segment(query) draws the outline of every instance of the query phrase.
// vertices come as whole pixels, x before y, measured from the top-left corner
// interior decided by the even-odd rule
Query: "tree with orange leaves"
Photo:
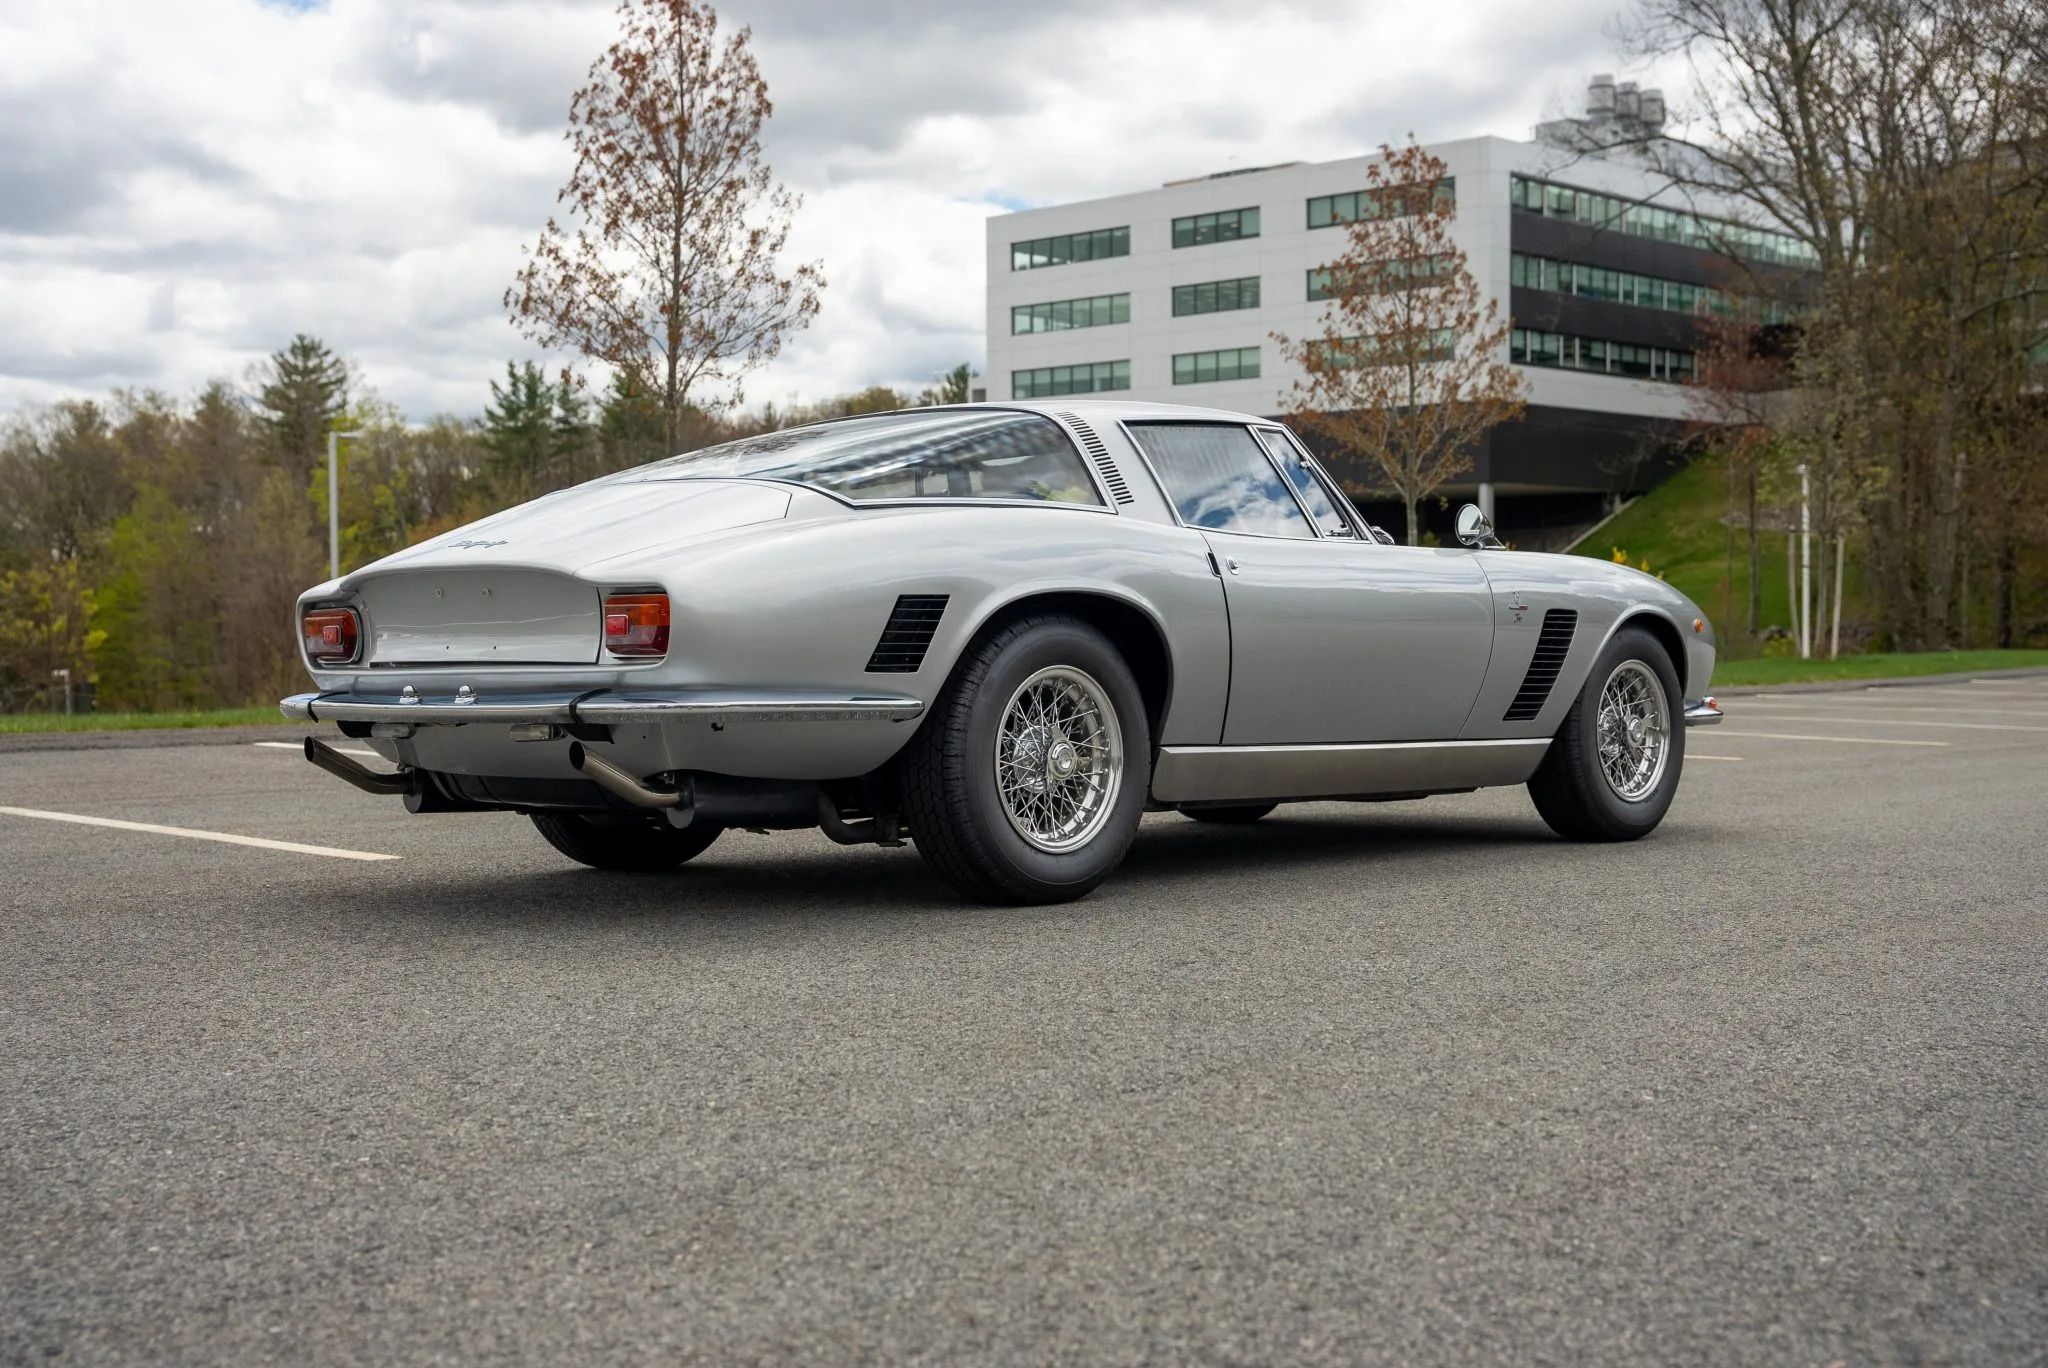
[[[787,334],[807,326],[818,310],[824,276],[815,261],[784,272],[780,260],[798,198],[777,182],[762,159],[760,132],[773,110],[745,28],[720,41],[714,8],[688,0],[620,0],[621,36],[591,68],[588,83],[571,98],[567,138],[577,153],[571,176],[558,195],[571,226],[549,220],[504,299],[516,327],[544,348],[572,348],[640,381],[662,406],[667,450],[674,451],[690,410],[717,411],[741,402],[741,377],[777,354]]]
[[[1383,146],[1349,226],[1345,250],[1321,275],[1330,302],[1320,335],[1295,339],[1273,334],[1283,353],[1306,373],[1294,386],[1288,407],[1294,416],[1342,447],[1373,462],[1406,506],[1408,544],[1418,544],[1420,500],[1472,464],[1472,450],[1487,429],[1522,414],[1524,383],[1505,358],[1509,325],[1492,302],[1481,305],[1481,293],[1451,232],[1456,202],[1444,163],[1412,140],[1401,149]]]

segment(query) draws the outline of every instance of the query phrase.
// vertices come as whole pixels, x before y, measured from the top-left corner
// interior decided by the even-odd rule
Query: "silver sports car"
[[[300,641],[318,691],[284,699],[287,717],[335,725],[397,766],[379,774],[309,737],[307,758],[366,791],[402,797],[412,812],[516,810],[565,856],[601,869],[657,870],[688,862],[728,829],[819,828],[841,844],[914,842],[930,869],[965,895],[1004,902],[1051,902],[1085,894],[1118,866],[1146,810],[1173,809],[1198,822],[1250,823],[1285,801],[1407,799],[1525,782],[1543,819],[1564,837],[1633,840],[1657,827],[1680,781],[1686,727],[1720,719],[1708,689],[1715,640],[1698,607],[1659,579],[1598,560],[1502,550],[1476,507],[1460,511],[1458,548],[1397,547],[1363,522],[1305,448],[1281,425],[1237,413],[1173,406],[1077,400],[920,409],[827,422],[699,450],[553,494],[411,548],[307,592],[299,603]]]

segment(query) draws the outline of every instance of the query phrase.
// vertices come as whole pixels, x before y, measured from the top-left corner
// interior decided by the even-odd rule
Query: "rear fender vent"
[[[1116,504],[1126,505],[1134,502],[1134,497],[1125,479],[1111,458],[1105,445],[1090,425],[1073,413],[1060,413],[1055,416],[1069,426],[1100,474],[1103,484]]]
[[[914,673],[919,669],[948,602],[947,594],[899,596],[865,668],[869,673]]]
[[[1575,633],[1577,612],[1570,609],[1550,609],[1545,612],[1534,656],[1518,692],[1504,716],[1504,721],[1526,721],[1534,719],[1542,709],[1558,677]]]

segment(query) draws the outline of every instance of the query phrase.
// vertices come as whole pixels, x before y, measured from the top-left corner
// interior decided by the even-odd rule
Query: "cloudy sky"
[[[215,376],[235,379],[298,330],[318,334],[351,358],[378,393],[414,418],[479,412],[505,360],[536,355],[508,325],[499,300],[570,166],[563,134],[567,98],[616,30],[612,0],[0,0],[0,413],[120,386],[188,393]],[[1589,71],[1626,69],[1609,34],[1621,0],[1449,0],[1419,5],[1380,0],[721,0],[721,20],[751,26],[776,110],[765,141],[777,176],[802,195],[791,251],[823,262],[830,283],[819,320],[748,384],[748,401],[813,399],[879,382],[915,387],[961,359],[983,359],[983,219],[1007,209],[1115,193],[1236,166],[1352,155],[1412,130],[1427,140],[1487,133],[1526,138],[1534,121],[1572,107]]]

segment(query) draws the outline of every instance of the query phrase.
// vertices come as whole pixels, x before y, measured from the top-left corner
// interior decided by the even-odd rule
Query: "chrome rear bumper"
[[[280,701],[281,714],[296,721],[327,722],[349,721],[427,725],[502,724],[597,725],[702,722],[899,722],[917,719],[925,707],[919,699],[901,694],[698,688],[657,691],[588,690],[579,692],[482,694],[463,685],[451,694],[421,694],[409,685],[399,694],[304,693]]]
[[[1684,708],[1683,719],[1686,726],[1718,725],[1724,716],[1716,700],[1710,696],[1699,700],[1687,700]]]

